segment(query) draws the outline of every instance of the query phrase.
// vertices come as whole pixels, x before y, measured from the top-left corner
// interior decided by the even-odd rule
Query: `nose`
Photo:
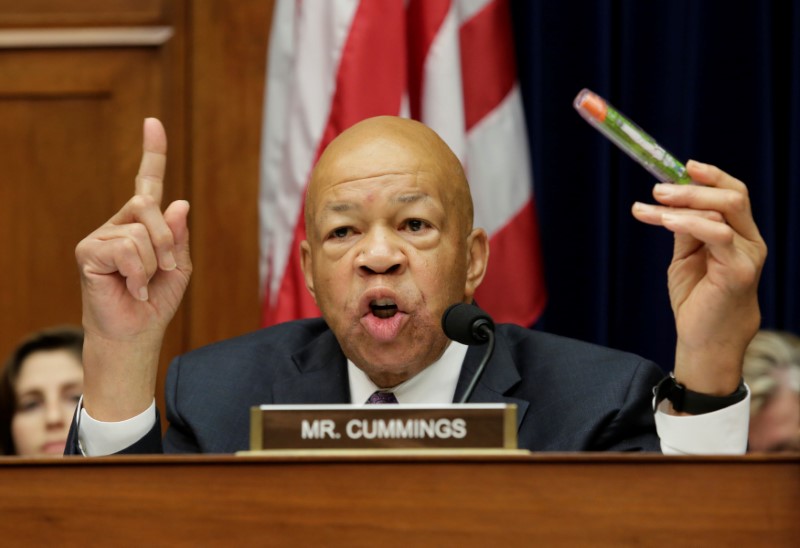
[[[69,420],[71,420],[71,414],[65,405],[58,399],[52,399],[47,401],[45,405],[46,419],[46,423],[48,427],[61,427]]]
[[[377,275],[399,274],[403,272],[407,263],[407,258],[402,248],[402,243],[397,235],[390,229],[381,227],[373,229],[362,238],[356,259],[356,266],[363,275]]]

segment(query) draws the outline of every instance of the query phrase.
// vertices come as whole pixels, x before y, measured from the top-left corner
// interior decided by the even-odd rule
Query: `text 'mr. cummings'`
[[[345,425],[344,434],[350,439],[461,439],[467,435],[467,428],[466,421],[461,418],[441,418],[437,419],[351,419]],[[301,439],[340,439],[342,435],[335,421],[330,419],[319,419],[315,420],[301,420]]]

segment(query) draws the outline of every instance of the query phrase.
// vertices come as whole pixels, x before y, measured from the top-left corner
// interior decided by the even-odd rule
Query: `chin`
[[[426,336],[425,329],[417,329],[405,332],[392,341],[377,341],[364,332],[359,324],[351,332],[338,339],[345,354],[374,381],[378,379],[389,379],[396,380],[392,386],[411,378],[440,357],[447,343],[447,338],[443,341]]]
[[[408,371],[403,371],[399,372],[391,369],[376,368],[372,368],[364,371],[368,376],[379,388],[393,388],[404,382],[414,376],[415,373]]]
[[[37,457],[44,458],[61,458],[64,456],[63,452],[58,452],[56,453],[42,453],[38,455],[37,456]]]
[[[66,442],[62,443],[56,444],[48,444],[43,447],[37,456],[48,457],[59,457],[63,456],[66,446]]]
[[[367,356],[362,359],[362,363],[370,365],[361,368],[371,379],[382,387],[387,388],[395,386],[411,378],[425,368],[429,364],[424,364],[425,360],[417,356],[393,356],[388,360],[387,352],[379,353],[371,357]]]

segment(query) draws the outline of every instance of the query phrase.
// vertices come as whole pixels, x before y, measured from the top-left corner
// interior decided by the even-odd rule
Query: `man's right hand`
[[[135,194],[111,219],[80,242],[76,248],[76,257],[80,271],[85,335],[84,350],[84,406],[89,415],[100,421],[119,421],[135,416],[151,405],[155,389],[160,350],[165,330],[177,310],[190,279],[191,265],[187,219],[189,203],[181,200],[171,203],[162,214],[161,207],[166,160],[167,142],[163,126],[156,118],[147,118],[144,123],[143,156],[137,177]]]

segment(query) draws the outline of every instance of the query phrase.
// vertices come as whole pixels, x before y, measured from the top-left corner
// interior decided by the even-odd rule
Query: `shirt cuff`
[[[95,420],[81,406],[78,433],[81,450],[85,456],[104,456],[116,453],[130,446],[143,437],[152,429],[156,419],[155,399],[151,406],[139,415],[120,422],[104,422]]]
[[[688,416],[669,415],[666,411],[670,403],[666,399],[660,403],[655,414],[656,428],[661,441],[661,450],[666,455],[737,455],[746,453],[747,447],[750,410],[750,390],[747,386],[747,395],[744,400],[714,412]]]

